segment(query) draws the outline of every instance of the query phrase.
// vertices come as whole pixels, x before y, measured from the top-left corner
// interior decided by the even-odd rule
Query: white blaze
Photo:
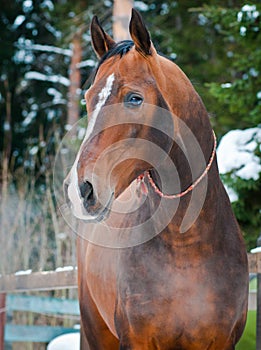
[[[113,84],[115,78],[114,73],[107,77],[105,88],[104,86],[98,95],[100,97],[93,113],[92,114],[90,119],[88,125],[85,137],[83,141],[83,143],[87,140],[92,132],[96,122],[97,117],[102,107],[110,96],[112,90]]]
[[[94,110],[88,123],[88,125],[84,139],[79,150],[76,158],[71,170],[70,183],[68,189],[68,196],[72,205],[73,215],[80,219],[87,219],[88,215],[84,214],[85,210],[83,206],[83,200],[81,197],[78,184],[77,167],[78,162],[82,149],[83,144],[88,140],[93,130],[99,113],[101,109],[109,97],[111,93],[115,77],[113,72],[106,80],[106,84],[98,94],[99,99],[97,104]]]

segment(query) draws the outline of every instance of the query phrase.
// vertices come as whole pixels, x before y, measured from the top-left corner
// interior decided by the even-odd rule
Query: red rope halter
[[[142,181],[147,176],[148,179],[150,184],[154,190],[160,197],[169,199],[173,199],[180,198],[184,196],[188,193],[192,191],[201,181],[207,174],[210,169],[214,159],[216,151],[217,142],[215,134],[213,129],[213,132],[214,144],[212,153],[208,163],[204,171],[203,172],[188,188],[183,191],[179,193],[170,195],[166,194],[163,193],[158,187],[152,178],[149,171],[145,171],[140,177],[139,175],[138,181]]]

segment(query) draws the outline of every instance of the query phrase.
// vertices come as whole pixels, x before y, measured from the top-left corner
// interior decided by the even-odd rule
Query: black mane
[[[92,84],[94,80],[101,65],[108,59],[115,56],[120,55],[120,57],[121,57],[128,53],[130,49],[134,46],[134,42],[131,40],[123,40],[118,43],[111,49],[102,56],[97,66],[94,70],[89,78],[85,83],[84,86],[88,85],[91,81]],[[172,61],[170,58],[160,52],[158,52],[159,55],[164,57]]]
[[[129,52],[130,49],[134,46],[134,42],[130,40],[124,40],[118,43],[103,56],[98,63],[98,65],[91,77],[92,82],[93,82],[101,65],[108,59],[115,56],[120,55],[120,57],[124,56],[125,54]]]
[[[129,40],[124,40],[120,42],[119,42],[100,59],[97,69],[98,70],[101,65],[108,59],[114,56],[120,55],[120,57],[124,56],[134,45],[133,41]]]

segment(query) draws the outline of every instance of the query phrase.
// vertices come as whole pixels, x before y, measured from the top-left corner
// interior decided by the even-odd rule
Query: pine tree
[[[242,139],[237,141],[243,157],[243,151],[249,154],[254,161],[256,159],[254,175],[251,175],[251,170],[246,174],[242,175],[242,169],[245,165],[236,164],[231,168],[229,172],[223,175],[223,180],[237,195],[238,199],[233,202],[234,210],[244,234],[249,249],[255,247],[257,238],[260,234],[261,220],[260,214],[261,202],[261,172],[257,173],[261,163],[261,132],[260,128],[261,120],[261,74],[260,70],[261,64],[261,5],[257,2],[252,2],[242,6],[230,8],[214,6],[205,6],[203,12],[207,19],[216,29],[218,35],[222,38],[224,45],[227,49],[227,55],[229,58],[229,64],[226,70],[226,78],[221,82],[214,82],[209,84],[210,92],[220,106],[220,110],[227,111],[220,114],[219,121],[224,131],[231,129],[246,129],[244,134],[252,132],[252,136],[246,140],[245,145]],[[241,133],[241,139],[245,135]]]

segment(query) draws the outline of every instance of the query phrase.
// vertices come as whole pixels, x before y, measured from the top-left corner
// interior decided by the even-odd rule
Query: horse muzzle
[[[89,215],[93,217],[97,221],[103,221],[109,214],[111,205],[114,197],[113,193],[111,193],[111,195],[108,200],[104,203],[100,202],[95,194],[93,186],[89,181],[85,181],[79,184],[79,189],[81,198],[85,212]]]
[[[104,220],[109,216],[110,210],[114,197],[114,193],[110,193],[107,198],[100,201],[95,192],[93,185],[88,181],[84,181],[75,183],[72,179],[64,181],[64,194],[67,205],[70,207],[74,216],[79,219],[88,222],[100,222]]]

